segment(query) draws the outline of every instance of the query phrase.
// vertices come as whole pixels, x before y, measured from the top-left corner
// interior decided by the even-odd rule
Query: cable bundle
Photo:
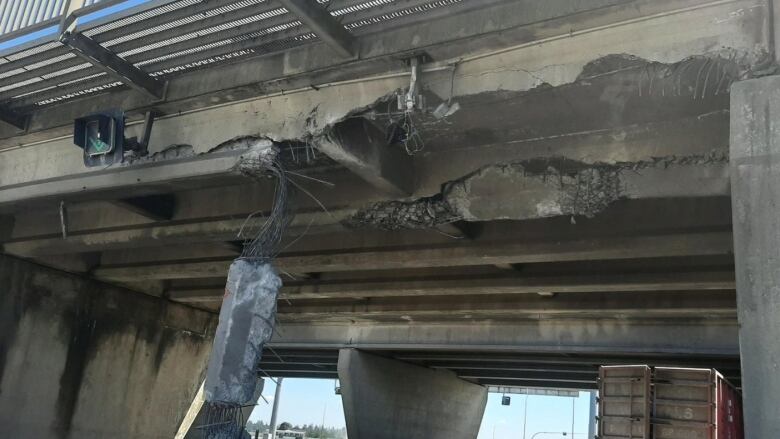
[[[274,330],[278,293],[282,283],[270,262],[277,255],[282,238],[291,218],[288,202],[288,178],[279,157],[278,146],[257,144],[241,157],[237,169],[241,174],[259,181],[276,180],[273,203],[270,211],[261,224],[254,226],[252,218],[261,212],[254,213],[247,218],[238,235],[245,238],[242,254],[230,266],[220,315],[204,384],[204,395],[206,402],[204,416],[205,421],[197,428],[202,429],[206,439],[243,439],[246,434],[244,428],[245,424],[242,409],[254,403],[262,387],[257,374],[257,370],[264,344],[271,338]]]
[[[268,261],[274,258],[278,252],[279,245],[292,216],[289,207],[289,183],[287,175],[279,156],[279,149],[275,146],[252,150],[243,156],[238,168],[240,173],[256,180],[265,180],[269,178],[275,178],[276,182],[274,193],[274,200],[271,210],[266,219],[260,226],[253,230],[247,226],[255,215],[262,212],[254,213],[248,217],[241,229],[240,236],[246,237],[241,258]]]

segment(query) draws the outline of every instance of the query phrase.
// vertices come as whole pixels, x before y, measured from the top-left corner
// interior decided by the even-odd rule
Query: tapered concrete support
[[[746,439],[780,438],[780,418],[777,414],[777,403],[780,392],[780,280],[780,76],[774,76],[742,82],[733,87],[731,97],[731,175],[738,306]]]
[[[354,349],[342,349],[339,355],[338,368],[342,398],[349,439],[473,439],[477,437],[487,400],[487,388],[460,379],[450,372],[430,369],[365,353]]]

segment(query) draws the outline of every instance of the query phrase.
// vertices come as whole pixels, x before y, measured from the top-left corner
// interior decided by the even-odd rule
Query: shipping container
[[[710,369],[670,368],[640,366],[606,366],[600,368],[599,437],[605,439],[743,439],[743,430],[741,394],[719,372]]]

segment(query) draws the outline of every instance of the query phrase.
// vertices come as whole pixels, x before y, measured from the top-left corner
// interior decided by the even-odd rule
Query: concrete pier
[[[0,437],[20,439],[87,439],[91,438],[148,439],[173,436],[195,394],[206,365],[216,319],[212,314],[36,265],[7,256],[0,255],[0,429]]]
[[[342,349],[339,354],[338,370],[348,434],[351,439],[475,439],[478,433],[487,400],[487,388],[463,380],[448,371],[430,369],[366,353],[353,349]]]
[[[777,415],[777,401],[780,391],[780,283],[780,77],[772,76],[738,83],[732,88],[731,103],[731,142],[730,149],[735,260],[736,264],[737,296],[742,373],[742,381],[746,439],[759,439],[780,437],[780,419]]]

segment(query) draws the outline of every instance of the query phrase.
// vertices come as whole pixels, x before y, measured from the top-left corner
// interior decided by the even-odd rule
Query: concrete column
[[[731,143],[730,150],[735,254],[743,395],[746,439],[780,438],[780,421],[777,404],[780,393],[780,76],[772,76],[738,83],[733,86],[731,96]]]
[[[338,371],[341,387],[341,392],[349,439],[473,439],[477,437],[487,400],[487,388],[460,379],[450,372],[426,368],[369,354],[353,349],[342,349],[339,356]]]

